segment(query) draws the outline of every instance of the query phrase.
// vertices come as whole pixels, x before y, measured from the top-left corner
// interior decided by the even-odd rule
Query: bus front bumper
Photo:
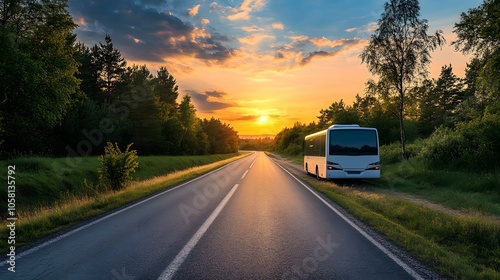
[[[327,179],[376,179],[380,178],[380,170],[361,170],[363,171],[355,170],[327,170]]]

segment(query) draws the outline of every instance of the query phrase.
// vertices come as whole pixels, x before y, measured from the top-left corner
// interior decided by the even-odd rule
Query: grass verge
[[[23,157],[10,160],[0,161],[0,170],[7,170],[8,165],[16,165],[16,199],[18,210],[27,211],[45,206],[49,206],[62,200],[66,199],[70,196],[83,197],[92,195],[95,191],[94,187],[99,183],[97,168],[101,165],[97,156],[93,157],[65,158]],[[131,174],[136,181],[145,180],[179,170],[223,160],[234,156],[237,154],[224,154],[222,155],[188,156],[146,156],[138,158],[139,164],[136,173]],[[7,200],[7,188],[0,188],[0,200]],[[0,209],[0,216],[3,216],[6,209]]]
[[[453,279],[500,279],[500,221],[495,218],[485,216],[478,213],[466,213],[462,215],[454,215],[426,207],[405,199],[385,193],[375,193],[371,191],[364,191],[366,185],[357,183],[355,188],[338,185],[332,182],[318,181],[304,174],[295,172],[298,177],[363,221],[425,263],[429,265],[445,277]],[[396,187],[401,183],[387,185],[388,181],[381,180],[377,183],[387,188]],[[411,181],[413,177],[403,179]],[[367,189],[372,188],[368,185]]]
[[[67,229],[83,221],[102,214],[158,192],[165,189],[179,184],[184,181],[191,179],[216,169],[249,154],[244,154],[240,155],[232,154],[230,157],[223,160],[200,166],[194,166],[198,163],[195,159],[191,164],[192,167],[182,170],[173,172],[162,176],[158,176],[142,181],[137,181],[131,184],[126,188],[120,191],[103,193],[95,196],[82,196],[68,195],[56,203],[49,206],[42,206],[27,210],[18,209],[18,219],[16,225],[16,249],[62,230]],[[9,232],[6,221],[2,221],[0,231],[0,239],[6,242],[0,242],[0,252],[5,253],[10,245],[6,243]]]
[[[472,173],[461,171],[452,171],[427,168],[418,158],[413,158],[402,163],[392,164],[382,166],[382,177],[379,181],[375,181],[372,185],[374,189],[383,189],[410,194],[444,206],[448,208],[458,210],[467,213],[500,216],[500,173]]]

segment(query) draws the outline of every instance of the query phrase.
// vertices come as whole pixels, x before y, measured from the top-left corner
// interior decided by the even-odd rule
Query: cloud
[[[284,29],[284,25],[280,23],[274,23],[271,25],[273,29],[283,30]]]
[[[324,37],[318,38],[320,37],[311,38],[307,36],[290,36],[289,38],[291,42],[278,47],[274,54],[274,58],[280,60],[291,60],[295,62],[295,65],[304,66],[311,62],[313,58],[320,57],[332,57],[343,51],[345,51],[357,46],[364,44],[365,40],[359,38],[349,39],[330,40]]]
[[[206,25],[210,24],[210,20],[205,18],[201,18],[200,21],[202,25]]]
[[[212,113],[215,111],[237,106],[236,104],[223,100],[223,97],[227,96],[227,93],[218,91],[206,91],[202,93],[192,90],[186,90],[186,94],[190,95],[197,110],[203,113]]]
[[[192,17],[196,16],[198,14],[200,6],[202,5],[199,4],[195,6],[190,9],[188,9],[188,14]]]
[[[376,22],[373,22],[369,23],[360,27],[355,27],[346,29],[345,31],[349,33],[357,32],[360,33],[370,33],[375,31],[378,27],[378,23]]]
[[[75,31],[79,40],[92,45],[103,41],[106,34],[110,34],[114,44],[128,60],[158,62],[176,58],[193,58],[202,60],[209,64],[214,63],[222,63],[231,58],[235,50],[230,46],[231,38],[220,34],[214,29],[207,30],[203,27],[197,27],[170,12],[162,12],[156,8],[151,8],[151,5],[161,5],[162,1],[150,1],[150,5],[144,5],[145,1],[121,0],[111,0],[107,1],[73,1],[71,7],[71,13],[82,25]],[[172,1],[167,5],[182,5],[180,1]],[[196,4],[190,11],[193,15],[198,9]],[[185,13],[186,9],[179,7],[179,14]]]
[[[336,52],[319,51],[315,51],[311,53],[310,53],[305,57],[304,57],[300,63],[300,65],[305,65],[309,63],[314,57],[325,57],[332,56],[336,54]]]
[[[260,32],[264,31],[264,28],[259,27],[255,25],[251,25],[253,26],[243,26],[242,29],[243,30],[250,33],[255,32]]]
[[[208,95],[206,96],[212,97],[221,98],[227,95],[227,93],[219,91],[215,91],[215,90],[213,91],[205,91],[205,95]]]
[[[250,19],[250,15],[253,11],[257,11],[262,10],[266,3],[265,0],[244,0],[241,5],[241,6],[234,8],[231,9],[230,13],[227,17],[227,19],[231,21],[244,20],[248,20]]]
[[[275,37],[270,35],[262,34],[251,34],[251,35],[241,38],[238,39],[241,43],[251,45],[257,45],[261,43],[263,41],[269,39],[274,39]]]

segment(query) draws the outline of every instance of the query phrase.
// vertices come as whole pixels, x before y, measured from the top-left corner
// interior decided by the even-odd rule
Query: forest
[[[87,46],[79,42],[72,31],[77,27],[67,9],[67,1],[41,1],[23,0],[19,1],[1,1],[0,10],[0,127],[0,158],[10,158],[20,156],[81,156],[102,154],[107,142],[115,142],[123,146],[134,142],[132,149],[137,150],[138,155],[195,155],[229,153],[237,152],[239,143],[237,132],[229,125],[215,118],[201,119],[197,117],[195,108],[188,94],[178,103],[179,92],[175,79],[164,66],[155,73],[151,73],[146,66],[129,65],[118,49],[114,47],[111,36],[106,35],[103,41],[93,46]]]
[[[426,21],[418,18],[418,4],[415,12],[411,15],[411,9],[402,9],[407,14],[402,16],[388,6],[378,23],[379,27],[361,55],[363,61],[379,81],[368,80],[363,95],[357,94],[353,103],[349,105],[342,100],[333,102],[329,107],[321,110],[317,117],[318,121],[307,124],[297,122],[293,127],[284,128],[276,137],[272,147],[273,151],[289,155],[300,155],[302,151],[302,142],[306,135],[327,128],[333,124],[358,124],[379,129],[380,145],[399,143],[400,149],[399,155],[389,163],[416,156],[423,160],[427,165],[442,168],[481,171],[496,171],[500,166],[497,157],[500,153],[500,59],[500,26],[497,21],[500,16],[500,0],[486,0],[482,5],[461,14],[460,22],[456,23],[454,29],[457,39],[451,43],[456,50],[472,56],[465,69],[465,77],[461,78],[454,75],[452,64],[442,66],[441,73],[437,79],[428,78],[426,68],[430,62],[431,51],[444,44],[442,36],[439,31],[424,38],[411,38],[413,42],[423,41],[405,54],[397,53],[405,46],[397,46],[397,41],[393,44],[388,44],[386,38],[399,38],[398,30],[410,31],[403,34],[426,34],[427,28]],[[398,20],[404,16],[412,22],[411,26],[404,26],[404,21]],[[403,57],[395,62],[391,57]],[[389,25],[399,24],[398,28]],[[424,57],[417,57],[423,53]]]

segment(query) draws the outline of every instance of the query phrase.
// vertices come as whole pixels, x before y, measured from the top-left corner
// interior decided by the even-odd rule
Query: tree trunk
[[[401,94],[400,97],[399,117],[400,129],[400,137],[402,152],[402,158],[404,159],[408,158],[406,156],[406,150],[404,126],[404,95]]]

